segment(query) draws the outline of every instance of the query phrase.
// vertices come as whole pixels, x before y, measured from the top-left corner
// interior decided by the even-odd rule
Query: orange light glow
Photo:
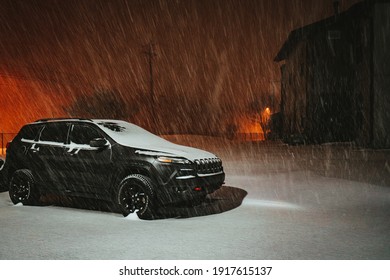
[[[260,141],[265,140],[264,135],[264,133],[260,123],[257,118],[251,118],[247,116],[243,116],[236,119],[238,127],[237,133],[237,137],[242,140],[255,141]]]
[[[69,95],[65,90],[61,91],[61,88],[57,85],[46,84],[38,80],[20,78],[12,76],[0,75],[0,132],[9,133],[16,133],[24,124],[41,118],[59,116],[64,115],[63,109],[69,102],[67,95]],[[3,147],[7,141],[12,140],[7,138],[4,141]]]
[[[271,113],[271,111],[269,107],[266,107],[262,113],[261,114],[261,123],[265,124],[269,121]]]

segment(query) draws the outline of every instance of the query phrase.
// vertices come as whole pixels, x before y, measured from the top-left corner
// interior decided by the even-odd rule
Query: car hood
[[[169,156],[182,157],[191,160],[210,158],[214,158],[217,156],[207,151],[182,145],[175,144],[151,133],[138,126],[123,121],[101,120],[95,120],[93,121],[114,140],[121,145],[136,149],[136,153],[140,154],[156,156]]]
[[[142,147],[138,147],[139,149],[135,151],[138,154],[157,156],[180,157],[188,159],[192,161],[197,159],[214,158],[217,156],[209,152],[203,150],[175,144],[171,143],[174,144],[170,147],[166,146],[162,147],[161,145],[157,150],[156,147],[150,147],[146,146]]]

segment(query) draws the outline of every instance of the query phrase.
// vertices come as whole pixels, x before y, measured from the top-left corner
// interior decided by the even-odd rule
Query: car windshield
[[[99,127],[112,138],[117,142],[121,144],[130,145],[136,147],[142,144],[142,146],[164,146],[171,143],[165,139],[161,138],[138,126],[124,121],[114,120],[94,120]]]

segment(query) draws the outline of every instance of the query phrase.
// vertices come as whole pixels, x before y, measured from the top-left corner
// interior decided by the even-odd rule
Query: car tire
[[[9,186],[9,194],[11,201],[15,204],[21,203],[24,205],[35,205],[39,202],[40,194],[37,188],[32,174],[29,170],[25,169],[21,169],[16,171],[15,171],[11,179]]]
[[[8,190],[5,184],[4,183],[3,175],[2,170],[2,168],[4,164],[4,161],[1,157],[0,159],[0,192],[2,192]]]
[[[134,174],[126,177],[121,181],[117,189],[115,197],[115,201],[120,211],[123,214],[124,218],[135,211],[140,219],[153,219],[154,195],[154,191],[153,184],[150,178],[139,174]]]

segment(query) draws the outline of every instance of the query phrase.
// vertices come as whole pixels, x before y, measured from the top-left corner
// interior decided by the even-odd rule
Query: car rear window
[[[19,137],[23,139],[33,140],[36,139],[37,135],[40,130],[42,126],[38,125],[27,125],[22,128],[19,134]]]

